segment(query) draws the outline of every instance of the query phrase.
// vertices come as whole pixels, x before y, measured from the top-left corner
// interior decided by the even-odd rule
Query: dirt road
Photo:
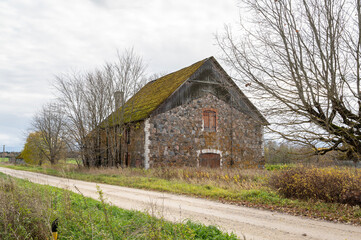
[[[233,232],[242,238],[245,236],[247,240],[280,239],[294,240],[298,239],[307,240],[311,239],[334,240],[361,240],[361,227],[315,220],[278,213],[220,203],[201,199],[170,194],[102,184],[97,184],[111,203],[125,209],[132,209],[149,211],[172,221],[180,221],[184,219],[190,219],[201,222],[208,225],[210,224],[219,226],[223,230],[229,232]],[[56,177],[41,174],[15,170],[0,167],[0,171],[7,174],[15,177],[27,179],[33,182],[43,184],[69,189],[77,193],[75,186],[86,196],[97,199],[98,195],[95,183],[87,182]]]

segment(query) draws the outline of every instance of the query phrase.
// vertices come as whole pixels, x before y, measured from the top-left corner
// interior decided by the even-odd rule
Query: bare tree
[[[114,88],[124,93],[124,98],[127,99],[136,93],[140,88],[144,86],[147,80],[145,74],[146,66],[142,58],[135,53],[133,48],[126,50],[122,53],[117,50],[117,55],[118,57],[116,62],[112,64],[107,64],[106,71],[108,76],[113,76],[114,84]]]
[[[144,84],[145,66],[141,57],[137,56],[132,49],[126,50],[121,55],[118,51],[118,58],[116,63],[106,63],[103,68],[90,72],[84,74],[76,73],[69,75],[63,75],[56,78],[55,86],[58,91],[59,101],[64,105],[67,118],[67,126],[68,132],[74,147],[79,149],[84,166],[98,166],[105,165],[114,166],[120,164],[119,142],[122,131],[120,122],[118,126],[108,125],[115,121],[105,121],[115,110],[115,99],[114,94],[117,90],[123,92],[125,100],[133,94]]]
[[[65,119],[64,114],[59,104],[50,103],[43,106],[41,110],[35,115],[32,122],[32,126],[35,131],[39,134],[39,141],[36,141],[38,148],[41,152],[51,164],[56,164],[64,152],[65,150],[65,141],[64,121]]]
[[[361,65],[360,61],[361,39],[361,5],[360,0],[260,0],[242,0],[243,12],[248,16],[252,16],[250,22],[240,22],[240,36],[235,36],[228,26],[223,36],[217,36],[218,43],[223,52],[225,61],[234,69],[238,76],[235,80],[244,85],[250,94],[261,102],[260,107],[271,122],[270,130],[287,140],[310,145],[316,147],[322,145],[321,154],[334,150],[347,151],[359,160],[361,155],[361,94],[360,83]]]

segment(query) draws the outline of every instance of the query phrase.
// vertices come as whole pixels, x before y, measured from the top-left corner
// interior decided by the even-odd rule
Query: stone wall
[[[177,107],[163,113],[151,117],[149,121],[149,163],[150,167],[154,167],[162,165],[181,166],[199,166],[199,155],[203,153],[216,153],[221,155],[221,167],[235,166],[236,167],[252,167],[257,166],[263,162],[262,136],[263,126],[248,116],[231,107],[211,94],[208,95]],[[214,109],[217,113],[217,128],[216,132],[206,132],[203,130],[202,115],[203,109]]]

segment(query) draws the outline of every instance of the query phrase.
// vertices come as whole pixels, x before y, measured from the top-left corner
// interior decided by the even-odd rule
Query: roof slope
[[[251,112],[248,111],[247,112],[247,113],[253,115],[250,113],[252,112],[257,115],[257,116],[264,125],[270,125],[270,124],[266,119],[259,111],[256,107],[243,92],[232,79],[213,56],[211,58],[217,67],[229,81],[233,87],[233,88],[237,90],[240,95],[241,100],[250,108]]]
[[[192,65],[177,71],[164,76],[147,84],[142,88],[132,97],[127,101],[123,107],[118,109],[109,116],[105,122],[111,126],[122,123],[126,123],[141,120],[146,118],[162,103],[196,71],[207,59],[197,62]]]

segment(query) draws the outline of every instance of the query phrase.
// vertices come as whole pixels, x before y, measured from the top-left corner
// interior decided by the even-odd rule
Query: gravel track
[[[209,225],[210,224],[218,226],[224,231],[233,232],[243,239],[243,235],[248,240],[264,240],[268,239],[273,240],[341,240],[361,240],[361,227],[344,224],[316,220],[274,212],[220,203],[208,200],[172,194],[149,191],[111,185],[94,183],[51,176],[42,174],[16,170],[0,167],[0,171],[6,174],[19,178],[27,179],[35,183],[46,184],[57,187],[66,188],[78,193],[76,188],[80,190],[85,196],[97,199],[98,197],[96,185],[100,187],[109,202],[121,208],[147,211],[158,216],[162,216],[166,219],[172,221],[181,221],[185,219],[189,219]]]

